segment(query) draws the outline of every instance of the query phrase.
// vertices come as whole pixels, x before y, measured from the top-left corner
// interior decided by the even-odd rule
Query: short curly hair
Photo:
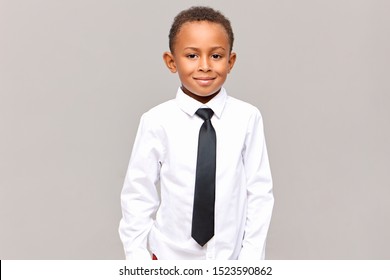
[[[182,11],[175,17],[169,33],[169,47],[172,54],[174,50],[174,45],[178,34],[181,28],[184,24],[188,22],[201,21],[206,21],[221,24],[226,31],[228,36],[230,48],[230,52],[232,51],[234,39],[234,34],[229,19],[224,16],[221,12],[213,9],[209,7],[201,6],[194,6],[190,8]]]

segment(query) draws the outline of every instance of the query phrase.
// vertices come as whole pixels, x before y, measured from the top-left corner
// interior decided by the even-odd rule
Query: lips
[[[195,80],[213,80],[216,78],[212,77],[194,77]]]
[[[194,79],[199,85],[203,86],[207,86],[211,84],[212,84],[212,82],[216,79],[213,77],[195,77]]]

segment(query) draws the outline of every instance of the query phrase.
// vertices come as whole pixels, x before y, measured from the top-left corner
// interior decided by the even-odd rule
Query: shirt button
[[[206,259],[209,260],[214,260],[215,258],[214,254],[212,253],[207,253],[206,255]]]

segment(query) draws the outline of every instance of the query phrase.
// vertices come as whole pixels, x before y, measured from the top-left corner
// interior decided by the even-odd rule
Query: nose
[[[211,70],[211,65],[210,67],[209,59],[206,57],[204,57],[199,60],[199,65],[198,70],[200,71],[207,72]]]

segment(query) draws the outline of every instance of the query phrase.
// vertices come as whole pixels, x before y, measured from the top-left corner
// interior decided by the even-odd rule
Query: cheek
[[[217,69],[216,68],[216,72],[218,72],[220,76],[226,76],[229,72],[229,68],[225,67],[221,67]]]
[[[184,74],[192,72],[194,70],[194,66],[190,63],[177,63],[177,69],[179,72],[180,73]]]
[[[230,66],[229,63],[225,62],[223,63],[219,63],[221,64],[216,65],[215,70],[216,71],[220,73],[221,75],[224,74],[226,75],[229,71],[230,70]]]

